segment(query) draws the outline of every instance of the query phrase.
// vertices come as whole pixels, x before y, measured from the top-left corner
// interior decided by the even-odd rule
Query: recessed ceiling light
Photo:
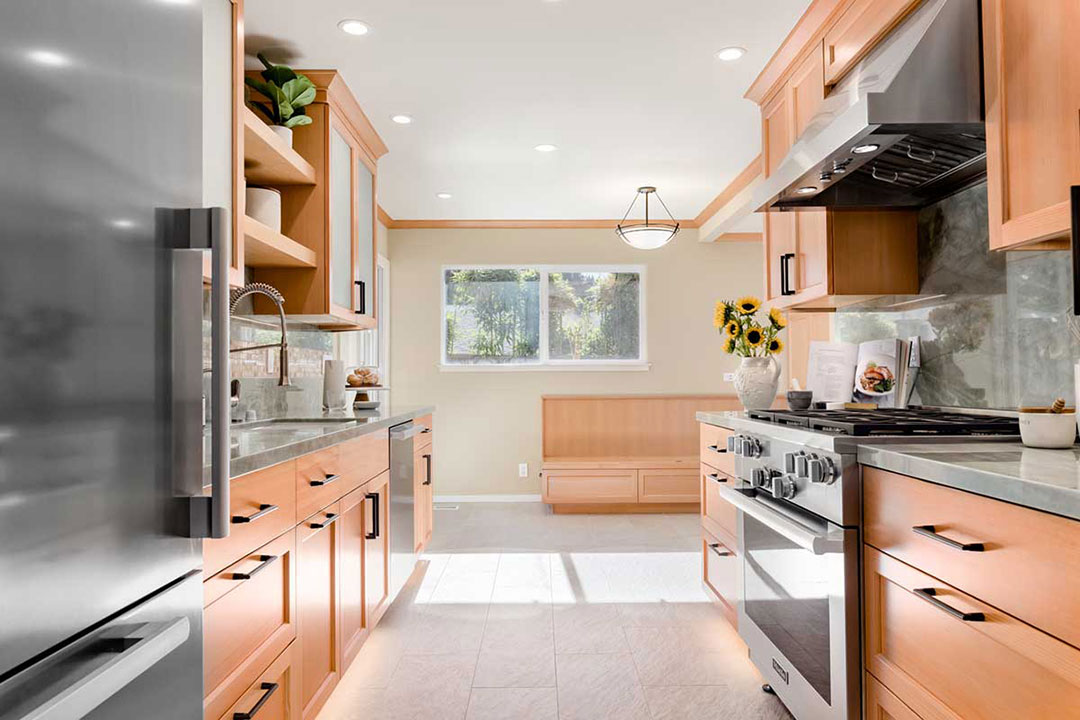
[[[715,54],[716,59],[727,62],[738,60],[744,56],[746,52],[746,49],[738,46],[730,46],[722,49]]]
[[[444,192],[440,192],[436,194],[437,198],[445,200],[450,199],[454,196],[450,193]]]
[[[818,188],[814,186],[805,186],[797,189],[796,194],[804,195],[811,194],[817,192]]]
[[[405,125],[411,124],[413,122],[413,118],[409,115],[401,114],[396,114],[391,117],[392,121],[398,124]]]
[[[114,227],[120,229],[130,229],[136,226],[133,220],[125,218],[119,218],[111,221],[110,224]]]
[[[535,146],[535,150],[539,152],[546,153],[554,152],[558,149],[556,145],[550,144],[542,144]]]
[[[338,23],[338,27],[344,32],[351,35],[360,36],[368,34],[371,29],[369,25],[361,21],[353,19],[346,19]]]
[[[852,148],[851,152],[855,154],[864,154],[871,153],[879,149],[880,146],[877,144],[870,143],[868,144],[864,144],[858,145]]]
[[[70,61],[66,56],[51,50],[43,49],[36,49],[28,52],[27,55],[28,59],[38,64],[51,67],[61,67],[69,65]]]

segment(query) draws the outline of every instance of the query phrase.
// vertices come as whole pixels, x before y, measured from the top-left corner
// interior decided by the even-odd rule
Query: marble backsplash
[[[920,295],[883,298],[871,304],[838,310],[834,319],[834,338],[850,343],[883,338],[920,336],[923,360],[912,401],[923,405],[1011,409],[1027,405],[1046,405],[1059,395],[1074,403],[1073,366],[1080,357],[1080,335],[1071,312],[1072,274],[1070,253],[1057,251],[1025,251],[989,253],[985,183],[924,208],[919,217]]]

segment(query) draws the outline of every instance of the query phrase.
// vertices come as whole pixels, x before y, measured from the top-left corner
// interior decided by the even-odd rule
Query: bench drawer
[[[709,532],[722,538],[730,545],[734,546],[737,533],[736,521],[737,517],[737,510],[731,504],[721,498],[717,486],[732,482],[729,477],[717,470],[705,464],[700,464],[700,497],[703,525]]]
[[[290,461],[232,479],[230,483],[230,535],[226,538],[208,540],[203,543],[204,573],[208,576],[218,572],[293,527],[296,521],[296,461]]]
[[[562,470],[545,470],[542,485],[544,503],[637,503],[637,491],[638,471],[630,469]]]
[[[865,616],[865,654],[867,670],[922,719],[1080,718],[1080,651],[957,589],[867,546],[864,550]]]
[[[638,469],[638,503],[695,503],[699,501],[698,474],[696,468]]]
[[[736,608],[739,565],[736,551],[720,540],[707,532],[703,532],[702,550],[703,554],[703,579],[706,586],[722,604],[722,608],[732,625],[737,625],[737,615]]]
[[[217,717],[237,701],[245,691],[296,636],[295,607],[295,531],[290,531],[204,581],[204,684],[206,717]]]
[[[734,433],[728,429],[702,423],[700,423],[700,461],[705,463],[730,476],[734,476],[734,455],[727,450],[727,439]]]
[[[1067,519],[874,468],[863,468],[865,542],[903,561],[1080,648],[1080,523]]]

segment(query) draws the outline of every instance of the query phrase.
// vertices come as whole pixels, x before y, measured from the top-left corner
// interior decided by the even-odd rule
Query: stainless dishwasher
[[[390,428],[390,511],[389,534],[390,545],[389,588],[391,601],[395,598],[414,570],[416,563],[414,475],[414,439],[427,428],[410,420]]]

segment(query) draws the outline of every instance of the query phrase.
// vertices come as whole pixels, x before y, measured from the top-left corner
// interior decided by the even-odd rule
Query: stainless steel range
[[[735,484],[717,484],[719,495],[738,509],[737,533],[741,563],[738,604],[739,632],[748,646],[750,657],[767,681],[766,690],[777,694],[798,720],[855,720],[861,716],[860,669],[860,562],[861,480],[856,458],[858,444],[910,441],[912,435],[941,441],[1018,435],[1017,418],[967,414],[915,408],[904,410],[848,411],[753,411],[746,417],[725,417],[717,423],[733,430],[727,450],[735,455]],[[718,418],[704,413],[698,419],[711,423]]]

